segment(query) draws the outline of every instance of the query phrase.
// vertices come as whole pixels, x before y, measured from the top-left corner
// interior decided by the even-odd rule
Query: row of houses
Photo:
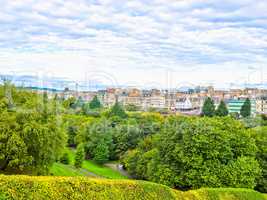
[[[111,107],[117,101],[124,105],[133,104],[145,111],[151,108],[162,110],[166,110],[174,112],[179,112],[196,114],[200,113],[200,111],[206,98],[211,97],[217,107],[222,99],[228,106],[229,112],[239,112],[246,98],[251,99],[252,113],[267,113],[267,90],[265,90],[254,88],[239,89],[223,90],[216,90],[212,87],[208,87],[206,88],[197,88],[196,90],[180,91],[160,90],[156,89],[146,90],[140,90],[136,88],[128,88],[124,89],[120,88],[109,88],[105,90],[93,91],[74,91],[66,89],[63,91],[57,93],[59,97],[66,99],[72,97],[79,98],[85,101],[91,101],[96,95],[105,107]]]

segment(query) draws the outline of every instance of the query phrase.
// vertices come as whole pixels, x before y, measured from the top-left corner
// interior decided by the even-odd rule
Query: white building
[[[177,99],[176,102],[176,109],[179,110],[190,110],[194,108],[189,98],[184,98],[180,99]]]

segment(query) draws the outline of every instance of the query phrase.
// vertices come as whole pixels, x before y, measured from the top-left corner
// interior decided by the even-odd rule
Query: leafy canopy
[[[207,98],[206,99],[203,105],[202,111],[202,115],[204,116],[213,117],[215,114],[215,108],[214,101],[209,97]]]
[[[215,115],[217,116],[224,117],[222,116],[227,116],[229,113],[226,105],[224,101],[221,101],[218,107],[215,112]]]
[[[95,96],[94,97],[90,103],[89,104],[90,109],[96,109],[101,108],[101,103],[98,98],[99,97]]]
[[[254,139],[250,136],[249,131],[239,122],[230,118],[211,118],[173,117],[169,117],[160,133],[153,136],[152,140],[145,140],[139,144],[138,148],[128,152],[124,159],[124,163],[127,169],[134,175],[141,178],[175,187],[184,189],[206,187],[237,187],[254,188],[257,178],[260,174],[260,167],[256,157],[257,148]]]
[[[122,118],[126,118],[127,116],[127,115],[122,105],[121,106],[119,102],[116,102],[111,109],[110,114],[109,112],[109,117],[113,117],[116,116]]]
[[[240,112],[241,116],[245,118],[250,116],[251,114],[251,102],[249,98],[247,98],[244,103],[242,107],[241,108]]]
[[[31,92],[20,89],[20,90],[9,84],[0,85],[0,163],[0,171],[4,173],[20,173],[43,174],[47,174],[49,168],[60,156],[66,144],[66,134],[59,124],[61,124],[61,119],[54,111],[54,100],[48,101],[47,96],[41,96]]]

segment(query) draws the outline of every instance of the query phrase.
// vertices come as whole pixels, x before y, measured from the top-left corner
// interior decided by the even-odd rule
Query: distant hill
[[[104,89],[108,86],[101,83],[95,80],[88,80],[87,82],[70,80],[66,78],[56,77],[41,77],[29,75],[20,75],[0,74],[0,80],[2,81],[7,80],[18,87],[22,87],[29,88],[55,90],[64,90],[65,88],[69,88],[70,90],[89,91],[99,90]]]
[[[241,189],[203,189],[184,192],[177,191],[162,185],[143,181],[118,180],[98,179],[93,179],[82,177],[43,177],[21,176],[8,176],[0,175],[0,200],[11,199],[21,199],[34,200],[36,199],[41,200],[45,199],[76,200],[92,200],[90,199],[99,200],[133,200],[137,199],[144,200],[199,200],[267,200],[266,196],[253,190]]]

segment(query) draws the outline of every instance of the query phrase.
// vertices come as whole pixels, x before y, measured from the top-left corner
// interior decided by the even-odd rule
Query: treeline
[[[181,189],[188,189],[206,187],[225,187],[256,188],[262,192],[266,191],[266,171],[267,149],[266,143],[267,141],[267,127],[263,127],[255,129],[246,129],[240,122],[229,117],[219,118],[212,118],[172,117],[168,117],[159,133],[147,138],[143,141],[139,143],[137,148],[128,152],[124,159],[124,164],[130,173],[134,175],[138,178],[152,181]]]
[[[23,90],[18,90],[13,86],[7,83],[3,86],[0,86],[0,172],[13,174],[15,173],[38,174],[47,174],[51,165],[59,158],[66,144],[67,137],[66,133],[60,124],[62,124],[59,117],[56,117],[56,107],[57,102],[53,100],[49,101],[46,94],[42,96]]]
[[[204,102],[202,109],[201,115],[203,116],[212,117],[217,116],[221,117],[228,116],[229,114],[229,112],[225,102],[222,100],[218,106],[217,109],[214,102],[210,97],[207,97]],[[251,103],[249,98],[247,98],[241,108],[240,113],[231,113],[232,117],[239,118],[239,115],[241,115],[241,117],[246,118],[251,116]]]
[[[24,90],[18,90],[11,85],[6,84],[0,87],[0,167],[1,172],[8,173],[18,173],[47,174],[50,166],[56,161],[67,162],[67,158],[64,154],[64,148],[69,147],[76,148],[75,166],[80,167],[83,159],[90,159],[100,164],[115,160],[120,160],[131,175],[137,178],[164,184],[175,188],[186,189],[205,187],[234,187],[255,188],[262,192],[266,192],[267,178],[266,163],[267,157],[267,128],[263,126],[266,122],[266,118],[260,118],[260,124],[245,118],[239,121],[231,117],[203,117],[163,116],[157,113],[126,112],[118,102],[110,109],[103,108],[96,96],[91,102],[84,102],[80,99],[71,98],[67,99],[61,99],[56,96],[49,100],[46,94],[40,95]]]

